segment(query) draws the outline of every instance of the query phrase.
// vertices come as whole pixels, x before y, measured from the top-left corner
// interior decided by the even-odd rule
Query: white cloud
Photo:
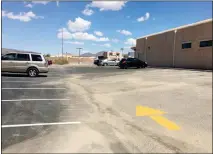
[[[136,44],[136,39],[130,38],[126,40],[125,44],[135,46]]]
[[[102,38],[99,38],[95,41],[101,42],[105,42],[110,40],[106,37],[100,37]]]
[[[111,44],[107,43],[100,46],[109,47],[107,48],[111,47]]]
[[[41,4],[45,5],[51,1],[32,1],[32,3],[37,4]]]
[[[117,30],[117,32],[118,32],[125,35],[132,35],[132,33],[126,30]]]
[[[72,41],[66,41],[65,43],[78,45],[84,45],[84,42]]]
[[[56,1],[56,4],[58,8],[59,6],[59,1]]]
[[[83,40],[93,41],[100,42],[105,42],[109,41],[109,38],[105,37],[101,37],[99,38],[95,36],[92,34],[90,34],[86,32],[77,32],[71,33],[65,28],[63,28],[63,37],[64,39],[68,39]],[[59,29],[58,32],[57,36],[60,40],[62,37],[62,29]]]
[[[111,41],[115,43],[118,43],[120,41],[117,39],[112,39]]]
[[[76,21],[73,21],[69,20],[67,24],[70,31],[75,32],[81,32],[85,31],[89,29],[91,25],[91,22],[83,19],[79,17],[74,20]]]
[[[32,4],[29,4],[25,5],[25,7],[32,8],[34,6]]]
[[[100,42],[109,41],[109,39],[107,38],[102,37],[104,38],[98,38],[92,34],[91,34],[84,32],[77,32],[72,34],[73,38],[73,39],[80,40],[87,40]]]
[[[100,9],[100,11],[108,11],[106,10],[116,11],[120,10],[124,7],[126,2],[124,1],[94,1],[88,6],[91,7],[95,7]]]
[[[150,13],[147,12],[145,15],[146,16],[143,16],[137,19],[138,22],[142,22],[149,19],[150,17]]]
[[[94,12],[94,11],[88,8],[85,8],[82,12],[83,14],[87,16],[91,16]]]
[[[103,33],[99,31],[94,31],[94,33],[98,36],[103,36]]]
[[[75,32],[77,33],[73,33],[72,35],[74,39],[79,40],[87,40],[96,41],[97,39],[97,37],[92,34],[89,34],[85,32]]]
[[[2,10],[2,17],[5,17],[6,15],[6,11]]]
[[[32,20],[33,19],[37,19],[42,18],[42,19],[45,17],[39,16],[35,16],[37,15],[32,12],[33,11],[27,12],[20,12],[20,13],[15,15],[13,12],[2,11],[2,16],[5,17],[10,18],[8,19],[19,20],[24,22],[28,22]]]
[[[73,38],[71,33],[69,32],[68,31],[66,28],[63,28],[63,38],[66,39],[72,39]],[[59,29],[58,32],[57,36],[60,40],[62,37],[62,29]]]

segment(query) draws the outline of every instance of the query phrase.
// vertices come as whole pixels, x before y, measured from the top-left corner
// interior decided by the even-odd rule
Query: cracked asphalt
[[[47,76],[43,75],[37,78],[29,78],[24,75],[20,75],[2,74],[2,126],[9,126],[2,129],[2,141],[3,153],[83,153],[87,152],[92,153],[98,152],[119,153],[184,153],[188,152],[199,153],[212,153],[212,72],[208,71],[177,69],[148,68],[144,69],[132,69],[122,70],[115,67],[104,67],[88,66],[84,65],[76,66],[66,65],[68,66],[52,66]],[[136,106],[148,107],[154,110],[160,110],[166,114],[160,115],[177,125],[182,129],[176,131],[167,129],[165,121],[157,122],[149,118],[153,113],[148,116],[136,116]],[[79,122],[79,124],[64,124],[67,122]],[[32,126],[37,123],[42,124],[38,126]],[[50,126],[42,125],[49,122]],[[29,126],[19,127],[24,124]]]

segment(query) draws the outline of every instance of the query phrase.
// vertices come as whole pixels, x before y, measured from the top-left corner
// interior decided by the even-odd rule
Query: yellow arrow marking
[[[153,109],[148,107],[138,106],[136,108],[136,116],[145,116],[160,115],[165,114],[165,112],[158,110]]]
[[[170,121],[164,117],[162,116],[151,116],[149,117],[158,123],[162,126],[165,127],[170,130],[180,130],[180,127],[176,124],[174,122]]]
[[[167,113],[159,110],[158,110],[147,107],[139,106],[137,106],[136,109],[136,116],[148,116],[162,126],[170,130],[180,130],[180,127],[176,124],[174,122],[170,121],[164,117],[160,115],[166,114],[164,113]]]

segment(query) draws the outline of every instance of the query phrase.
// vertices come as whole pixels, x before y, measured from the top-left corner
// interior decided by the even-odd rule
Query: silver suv
[[[4,55],[1,57],[2,63],[2,72],[21,73],[27,73],[29,77],[34,77],[38,76],[39,73],[47,73],[48,71],[48,63],[47,61],[42,54],[36,53],[18,53],[12,52],[14,53],[9,53]]]

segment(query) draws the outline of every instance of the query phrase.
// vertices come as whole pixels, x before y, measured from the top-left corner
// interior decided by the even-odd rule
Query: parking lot
[[[2,145],[5,152],[29,153],[38,152],[115,152],[174,152],[178,153],[185,152],[211,152],[212,138],[212,71],[207,71],[160,68],[132,69],[123,70],[116,67],[101,67],[81,65],[81,66],[52,67],[47,75],[44,74],[37,78],[29,78],[23,75],[2,75],[2,124],[4,128],[2,130]],[[139,106],[148,115],[136,115],[137,106]],[[172,124],[179,128],[175,130],[171,129]],[[153,112],[162,114],[156,116]],[[36,126],[32,124],[40,124]]]
[[[24,74],[20,74],[2,73],[2,123],[3,127],[2,132],[2,145],[3,149],[9,146],[31,138],[38,134],[47,132],[50,129],[48,125],[49,123],[51,127],[51,125],[66,122],[76,122],[78,117],[80,117],[80,112],[84,109],[85,105],[78,102],[67,89],[66,84],[63,79],[67,77],[63,68],[58,68],[51,67],[49,74],[41,74],[36,78],[30,78]],[[66,111],[72,111],[72,115],[67,116]],[[33,126],[34,124],[38,124],[38,126]],[[69,92],[69,95],[66,94]]]

